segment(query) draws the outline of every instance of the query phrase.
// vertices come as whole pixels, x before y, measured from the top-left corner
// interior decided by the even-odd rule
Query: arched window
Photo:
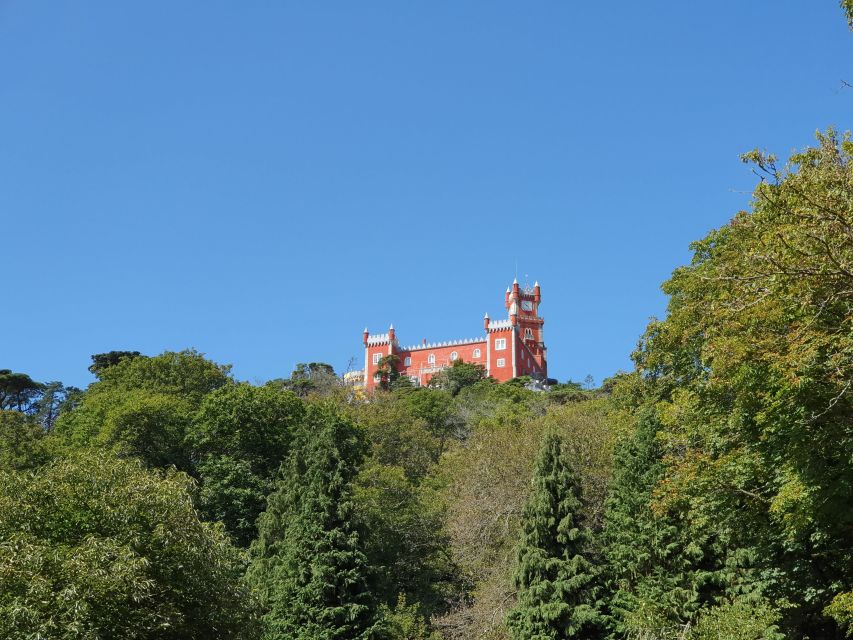
[[[458,353],[455,351],[453,351],[450,355],[451,362],[452,361],[454,361],[458,359]]]
[[[525,339],[532,340],[533,340],[533,333],[531,328],[526,328],[525,331]]]
[[[474,358],[480,358],[481,356],[481,351],[478,347],[477,349],[474,349],[472,356]]]
[[[434,354],[430,354],[428,357],[428,363],[431,364],[435,364],[435,356]]]

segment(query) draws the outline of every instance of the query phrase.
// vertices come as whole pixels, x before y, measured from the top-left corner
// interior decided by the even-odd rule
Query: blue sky
[[[8,272],[0,322],[0,367],[27,372],[37,379],[87,385],[90,353],[130,348],[149,354],[191,346],[233,367],[236,377],[256,382],[287,375],[298,361],[328,361],[341,371],[351,357],[361,358],[361,330],[385,331],[392,321],[403,343],[478,335],[484,311],[500,318],[504,290],[517,272],[541,283],[551,376],[600,379],[630,366],[629,355],[649,318],[666,310],[659,284],[690,257],[688,245],[747,205],[755,179],[738,155],[757,146],[785,155],[811,142],[819,127],[851,128],[853,89],[841,89],[841,79],[853,80],[853,40],[835,0],[725,0],[712,3],[664,2],[141,2],[0,0],[0,252]]]

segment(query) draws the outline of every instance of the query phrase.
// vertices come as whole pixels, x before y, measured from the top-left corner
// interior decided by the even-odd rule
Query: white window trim
[[[495,350],[497,351],[506,349],[506,338],[497,338],[499,339],[495,339]]]
[[[478,347],[478,349],[474,349],[473,352],[472,357],[475,358],[480,358],[481,356],[481,351]]]
[[[504,367],[505,365],[505,358],[498,358],[496,362],[496,366],[499,367]]]
[[[374,353],[372,358],[372,362],[374,365],[378,364],[381,358],[381,353]]]
[[[458,358],[458,352],[454,351],[450,353],[450,360],[453,361],[457,360]]]
[[[430,354],[428,357],[428,363],[431,364],[435,364],[436,361],[435,354]]]
[[[411,366],[411,358],[412,357],[408,356],[404,359],[404,366]]]

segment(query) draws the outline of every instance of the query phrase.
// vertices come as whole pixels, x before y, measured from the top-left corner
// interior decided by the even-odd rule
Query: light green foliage
[[[406,411],[410,413],[412,417],[422,420],[425,424],[427,431],[438,441],[438,449],[436,453],[435,460],[445,451],[448,444],[452,439],[457,439],[462,435],[464,424],[455,410],[450,392],[438,389],[418,388],[409,393],[399,395],[400,400]]]
[[[44,443],[45,432],[35,420],[24,414],[17,411],[0,410],[0,470],[19,470],[32,468],[46,461],[48,456]]]
[[[353,521],[352,485],[366,450],[363,433],[330,404],[308,406],[304,429],[281,475],[277,490],[269,497],[267,510],[259,519],[259,539],[252,545],[253,562],[248,576],[261,595],[266,611],[264,617],[265,637],[319,640],[369,638],[375,623],[375,611],[367,580],[369,570],[362,543]]]
[[[779,633],[776,624],[781,616],[765,603],[751,604],[741,601],[731,602],[703,611],[695,625],[687,635],[687,640],[783,640],[784,636]]]
[[[0,637],[16,640],[44,638],[97,640],[101,638],[160,639],[253,638],[253,604],[240,579],[245,561],[218,526],[200,523],[190,498],[191,480],[180,472],[161,473],[144,470],[139,463],[99,454],[80,454],[48,464],[33,472],[0,472]]]
[[[381,640],[441,640],[441,635],[436,632],[431,632],[424,618],[416,605],[407,605],[405,597],[401,595],[393,608],[387,605],[382,605],[379,610],[380,623],[375,636]]]
[[[442,440],[432,432],[430,423],[409,409],[410,396],[393,393],[380,393],[373,396],[369,402],[349,405],[344,408],[349,414],[364,430],[370,442],[372,456],[380,464],[402,468],[410,479],[416,481],[422,478],[438,459],[442,446]],[[419,390],[412,395],[423,393]]]
[[[121,358],[116,364],[100,370],[100,380],[94,383],[82,394],[73,410],[61,416],[54,431],[59,450],[74,450],[89,447],[107,448],[126,455],[138,456],[149,465],[162,467],[173,465],[180,469],[191,470],[191,463],[184,439],[194,414],[206,394],[229,383],[228,367],[217,365],[194,351],[168,352],[156,357]]]
[[[302,402],[292,393],[270,385],[258,387],[243,383],[221,387],[205,396],[188,429],[186,441],[201,481],[200,507],[206,518],[221,521],[239,544],[247,547],[256,534],[256,520],[264,507],[267,494],[271,491],[276,472],[288,453],[305,412]]]
[[[824,613],[834,619],[841,627],[845,629],[848,637],[853,637],[853,591],[849,592],[841,593],[835,596],[829,605],[825,608]]]
[[[518,591],[518,601],[507,617],[507,625],[515,640],[544,640],[597,638],[602,636],[603,621],[595,602],[596,570],[590,561],[590,533],[582,515],[580,486],[564,452],[561,437],[549,433],[544,439],[533,476],[533,487],[525,505],[521,526],[521,536],[515,580]]]

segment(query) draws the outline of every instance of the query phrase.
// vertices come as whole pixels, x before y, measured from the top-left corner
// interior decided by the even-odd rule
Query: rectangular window
[[[382,355],[379,353],[374,353],[376,354],[373,354],[372,361],[374,365],[378,364]]]
[[[506,348],[506,340],[505,338],[495,339],[495,350],[505,350]]]
[[[504,358],[501,358],[497,359],[497,366],[500,367],[504,367],[505,365],[505,360]]]
[[[404,366],[407,366],[405,367],[411,366],[411,357],[406,357],[404,360]]]

